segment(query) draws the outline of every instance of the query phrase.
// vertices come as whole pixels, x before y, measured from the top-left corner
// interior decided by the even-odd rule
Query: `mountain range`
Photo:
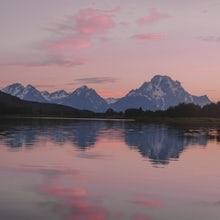
[[[63,90],[56,91],[51,93],[47,91],[41,91],[37,90],[34,86],[30,85],[24,86],[18,83],[13,84],[6,87],[2,89],[2,91],[9,94],[17,97],[24,100],[39,102],[44,103],[51,103],[60,104],[84,110],[88,110],[96,112],[104,112],[108,109],[111,108],[117,111],[124,111],[129,108],[141,108],[144,110],[165,110],[171,106],[175,106],[181,103],[193,103],[197,105],[203,106],[211,102],[207,96],[195,96],[190,94],[182,87],[180,82],[172,79],[168,76],[157,75],[152,78],[150,82],[144,82],[139,89],[132,90],[123,97],[118,99],[113,98],[105,99],[98,95],[94,89],[89,88],[85,86],[78,88],[74,91],[69,93]]]
[[[84,110],[80,110],[70,107],[62,105],[50,103],[43,103],[31,101],[23,100],[19,98],[6,93],[0,91],[0,117],[2,120],[2,117],[7,116],[13,115],[16,116],[35,117],[42,116],[47,117],[45,116],[56,117],[91,117],[94,113],[90,111]]]

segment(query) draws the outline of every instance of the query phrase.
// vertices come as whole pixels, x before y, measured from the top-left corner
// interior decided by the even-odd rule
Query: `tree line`
[[[187,103],[182,103],[176,106],[168,108],[167,110],[150,111],[146,110],[147,111],[142,110],[142,108],[136,109],[131,109],[133,108],[127,109],[124,113],[125,117],[131,118],[134,117],[134,118],[141,117],[195,117],[193,118],[199,117],[203,117],[220,118],[220,102],[216,102],[218,103],[211,103],[206,105],[202,107],[198,105],[191,103],[185,104]]]

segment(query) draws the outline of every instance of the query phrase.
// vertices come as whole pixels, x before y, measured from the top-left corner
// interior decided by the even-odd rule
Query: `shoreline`
[[[20,120],[27,119],[31,119],[48,120],[57,120],[74,121],[78,120],[76,121],[122,121],[129,122],[133,122],[137,121],[135,119],[123,118],[115,118],[99,117],[101,118],[95,117],[66,117],[46,116],[27,116],[29,117],[23,116],[9,116],[5,117],[0,117],[0,121],[2,119],[22,119]]]
[[[17,120],[36,120],[54,120],[75,121],[117,121],[132,122],[145,123],[166,124],[181,124],[185,125],[189,124],[202,125],[219,125],[220,127],[220,118],[213,118],[191,117],[145,117],[129,118],[99,117],[63,117],[57,116],[59,117],[53,116],[0,116],[0,120],[14,119]]]

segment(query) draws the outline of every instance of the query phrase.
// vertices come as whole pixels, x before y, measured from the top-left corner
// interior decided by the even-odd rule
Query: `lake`
[[[144,220],[220,220],[220,128],[216,127],[190,126],[174,126],[163,124],[151,124],[121,121],[51,120],[20,120],[2,120],[0,127],[0,218],[6,220],[111,220],[117,219]]]

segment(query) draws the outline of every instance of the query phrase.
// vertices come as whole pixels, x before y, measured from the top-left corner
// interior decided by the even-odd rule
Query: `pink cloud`
[[[172,17],[169,14],[165,13],[157,12],[159,11],[155,8],[153,8],[149,10],[149,15],[148,15],[137,20],[137,23],[141,25],[157,22],[157,21],[169,18]]]
[[[66,22],[60,25],[59,26],[60,31],[68,31],[72,32],[72,36],[77,36],[81,37],[101,35],[106,33],[106,31],[115,27],[116,23],[114,22],[112,13],[118,11],[119,7],[114,8],[116,9],[108,10],[102,10],[90,8],[83,9],[79,11],[76,15],[72,16],[69,16]]]
[[[50,39],[42,41],[34,46],[32,52],[28,54],[23,54],[23,56],[14,54],[12,57],[4,55],[0,62],[0,66],[19,66],[36,67],[55,66],[74,67],[83,65],[89,60],[81,55],[80,57],[80,52],[90,47],[95,43],[100,42],[108,42],[109,38],[105,35],[108,31],[116,26],[114,19],[114,13],[120,11],[120,7],[118,6],[109,10],[102,10],[90,8],[83,9],[77,12],[75,15],[67,17],[66,21],[65,21],[54,28],[47,28],[54,36]]]
[[[63,51],[73,49],[78,49],[87,48],[91,46],[91,43],[89,38],[88,37],[72,36],[70,37],[69,37],[53,41],[49,42],[48,43],[48,49],[56,50],[59,51]]]
[[[131,37],[131,38],[141,41],[145,42],[154,41],[158,41],[164,39],[167,35],[167,33],[148,33],[146,34],[138,34]]]
[[[85,35],[89,35],[102,34],[106,32],[109,29],[113,28],[115,25],[115,23],[112,18],[112,15],[109,14],[101,11],[90,8],[86,9],[79,11],[75,18],[76,23],[75,30],[80,34]]]
[[[66,22],[59,24],[57,28],[53,33],[60,33],[57,37],[50,40],[45,41],[41,42],[41,44],[36,47],[43,54],[40,61],[30,62],[29,66],[44,66],[55,65],[71,67],[76,66],[83,65],[88,59],[79,57],[79,50],[85,49],[91,47],[94,42],[103,41],[103,39],[107,39],[106,34],[108,31],[116,26],[116,24],[113,19],[113,13],[120,11],[120,7],[117,7],[110,10],[102,10],[90,8],[82,9],[75,15],[67,17]]]
[[[70,67],[79,66],[85,64],[88,60],[88,59],[84,57],[80,57],[75,51],[77,48],[88,47],[90,43],[85,40],[87,39],[74,38],[76,39],[68,38],[70,39],[65,38],[67,39],[50,40],[44,41],[35,47],[41,52],[41,56],[37,57],[32,61],[30,62],[26,62],[27,67],[28,66],[52,66],[50,65],[63,66]]]

